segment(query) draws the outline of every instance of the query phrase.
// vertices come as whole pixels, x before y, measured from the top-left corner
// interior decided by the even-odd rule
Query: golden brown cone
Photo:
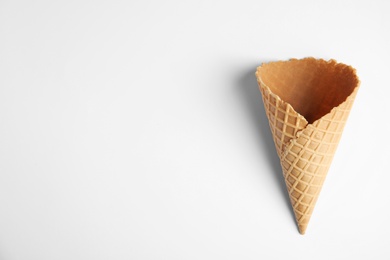
[[[353,68],[344,64],[338,63],[334,60],[327,61],[320,59],[306,58],[301,60],[293,59],[286,61],[274,62],[263,64],[257,68],[256,75],[275,144],[281,163],[286,184],[300,233],[304,234],[328,171],[357,92],[360,83]]]

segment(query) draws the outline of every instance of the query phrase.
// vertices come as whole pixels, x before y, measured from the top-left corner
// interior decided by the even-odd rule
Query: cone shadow
[[[272,176],[282,196],[286,206],[289,210],[291,216],[291,220],[295,223],[295,216],[290,201],[282,171],[279,158],[277,154],[272,135],[269,125],[261,95],[255,75],[256,65],[254,65],[238,78],[237,83],[238,92],[244,107],[246,108],[248,116],[253,123],[253,126],[258,134],[255,141],[259,144],[259,147],[265,155],[271,169]],[[267,175],[270,172],[266,172]]]

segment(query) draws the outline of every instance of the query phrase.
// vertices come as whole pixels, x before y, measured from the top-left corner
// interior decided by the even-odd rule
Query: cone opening
[[[312,123],[327,114],[335,107],[343,103],[358,85],[359,81],[357,77],[354,69],[350,66],[337,62],[333,60],[327,61],[320,59],[306,58],[299,60],[293,59],[288,61],[274,62],[264,64],[257,69],[257,73],[262,83],[266,85],[274,94],[278,95],[281,99],[289,104],[310,123]]]

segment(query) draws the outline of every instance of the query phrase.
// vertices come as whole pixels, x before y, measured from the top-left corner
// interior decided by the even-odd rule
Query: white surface
[[[15,1],[0,1],[0,259],[315,259],[389,259],[390,210],[389,132],[390,12],[389,1],[235,1]],[[356,67],[362,84],[337,153],[305,236],[299,235],[294,221],[254,75],[255,68],[263,62],[305,56],[333,58]]]

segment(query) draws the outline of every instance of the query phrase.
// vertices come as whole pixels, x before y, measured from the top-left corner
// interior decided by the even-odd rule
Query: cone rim
[[[255,73],[257,80],[261,83],[260,86],[265,88],[265,90],[270,92],[274,97],[282,103],[289,107],[292,111],[296,113],[299,118],[304,120],[307,123],[305,127],[306,129],[310,125],[315,125],[319,121],[331,114],[339,107],[343,104],[348,101],[348,100],[359,87],[361,82],[358,76],[357,77],[356,69],[350,65],[341,62],[337,62],[335,59],[331,59],[327,60],[321,58],[307,57],[300,59],[292,58],[288,60],[283,60],[267,62],[263,62],[260,66],[257,67]],[[336,106],[335,106],[327,113],[319,118],[315,120],[311,123],[305,118],[305,116],[298,112],[296,110],[290,103],[284,100],[278,95],[274,93],[268,85],[264,83],[264,82],[259,74],[259,69],[263,66],[268,64],[277,63],[284,63],[292,61],[305,61],[308,60],[313,60],[335,65],[339,64],[347,67],[352,70],[353,75],[357,81],[355,86],[353,88],[352,92],[341,102]]]

